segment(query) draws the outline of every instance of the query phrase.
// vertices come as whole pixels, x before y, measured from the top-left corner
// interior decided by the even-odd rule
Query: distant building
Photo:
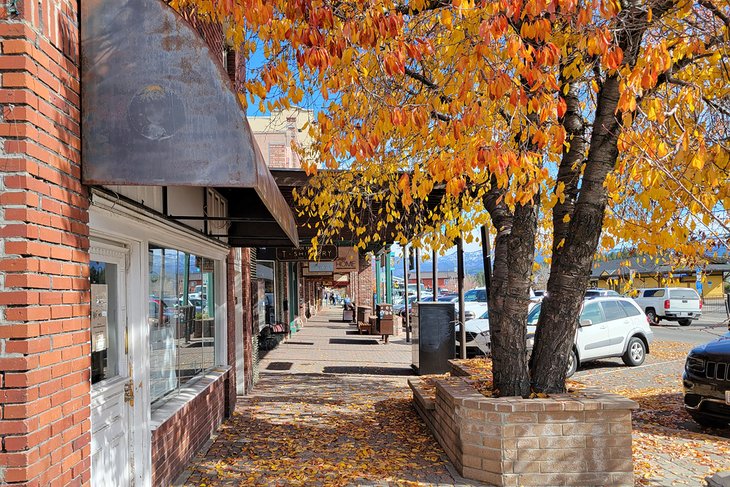
[[[622,293],[629,282],[632,289],[668,286],[694,288],[705,298],[722,297],[724,282],[730,282],[730,261],[726,258],[717,259],[700,268],[684,269],[674,269],[669,265],[661,261],[657,262],[648,256],[634,256],[600,261],[595,263],[591,276],[591,286],[602,288],[613,289]]]
[[[299,155],[292,148],[293,144],[307,150],[311,145],[312,141],[309,135],[309,124],[314,123],[314,111],[295,107],[291,109],[276,111],[267,116],[257,116],[247,117],[256,141],[269,168],[300,169],[301,165]]]
[[[447,289],[450,291],[456,292],[457,288],[457,273],[452,271],[439,271],[437,275],[438,285],[439,289]],[[421,271],[420,276],[421,283],[428,289],[432,289],[433,285],[433,275],[431,271]],[[411,271],[409,275],[409,282],[414,284],[417,282],[415,272]]]

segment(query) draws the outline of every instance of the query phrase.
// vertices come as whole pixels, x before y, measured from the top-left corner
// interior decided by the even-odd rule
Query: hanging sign
[[[302,247],[296,248],[276,248],[276,257],[279,262],[304,262],[309,261],[309,252],[311,246]],[[319,250],[319,261],[334,261],[338,255],[337,247],[333,245],[324,245]]]

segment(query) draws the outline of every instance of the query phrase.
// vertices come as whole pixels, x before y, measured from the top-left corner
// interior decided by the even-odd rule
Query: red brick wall
[[[88,195],[80,181],[79,86],[77,6],[76,0],[17,1],[17,12],[8,7],[0,13],[0,107],[0,274],[0,463],[6,483],[22,485],[88,485],[90,476],[90,364],[88,250]]]
[[[251,257],[249,248],[241,248],[242,284],[243,327],[244,365],[244,382],[246,392],[250,391],[253,385],[253,367],[252,332],[253,328],[252,319],[252,309],[254,305],[250,287],[251,277]]]
[[[357,290],[359,302],[357,304],[361,306],[368,306],[373,307],[373,297],[374,275],[369,254],[361,253],[359,255],[359,270],[357,274]]]
[[[206,390],[184,405],[175,415],[152,432],[151,448],[152,452],[152,486],[169,486],[184,469],[190,460],[207,441],[222,421],[225,413],[225,396],[227,375],[223,375],[217,380],[209,385]]]

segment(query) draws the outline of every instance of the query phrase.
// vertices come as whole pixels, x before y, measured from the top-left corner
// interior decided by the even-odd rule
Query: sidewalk
[[[405,485],[478,486],[477,482],[461,479],[446,459],[445,455],[411,406],[411,395],[406,380],[412,374],[410,366],[411,346],[405,343],[405,336],[393,337],[386,346],[375,336],[360,336],[350,325],[340,322],[341,307],[327,307],[286,342],[267,354],[260,364],[261,378],[251,395],[240,398],[234,416],[222,425],[217,437],[208,450],[193,460],[181,485],[341,486],[354,485],[374,486]]]

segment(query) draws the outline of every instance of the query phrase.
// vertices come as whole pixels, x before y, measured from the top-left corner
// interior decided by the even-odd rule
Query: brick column
[[[225,383],[225,399],[226,403],[225,412],[226,417],[230,417],[235,409],[236,399],[236,343],[235,328],[236,324],[235,315],[235,307],[241,304],[237,304],[235,298],[235,287],[234,283],[235,269],[234,263],[236,250],[232,248],[229,252],[226,262],[227,322],[227,363],[232,367],[228,374]]]
[[[369,254],[361,253],[359,255],[359,261],[356,286],[360,301],[357,305],[374,307],[373,303],[372,292],[374,280],[373,271]]]
[[[0,61],[2,119],[0,125],[0,353],[0,476],[10,485],[89,485],[90,475],[90,340],[88,261],[88,195],[80,180],[79,85],[77,4],[76,0],[21,1],[13,7],[6,1],[0,9],[0,38],[2,42]]]
[[[244,371],[246,392],[250,391],[253,385],[253,355],[252,342],[253,338],[252,333],[252,307],[255,305],[252,300],[250,284],[251,280],[251,263],[250,252],[248,248],[241,249],[242,289],[243,323]]]

